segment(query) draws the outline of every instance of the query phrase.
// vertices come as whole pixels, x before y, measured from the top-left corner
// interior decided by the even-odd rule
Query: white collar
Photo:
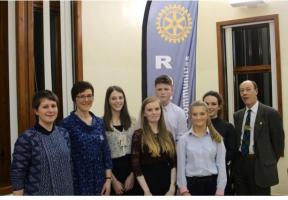
[[[165,107],[164,105],[162,106],[164,110],[165,110],[169,109],[172,105],[172,104],[171,100]]]
[[[259,105],[259,101],[258,101],[250,108],[246,107],[246,111],[244,112],[246,112],[250,109],[253,113],[257,113]]]
[[[193,131],[193,127],[192,126],[189,132],[189,135],[192,135],[196,137],[200,137]],[[204,136],[208,135],[209,133],[210,135],[209,130],[207,126],[207,130],[205,135]]]

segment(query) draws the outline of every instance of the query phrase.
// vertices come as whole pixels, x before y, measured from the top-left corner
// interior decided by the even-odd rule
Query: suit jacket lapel
[[[238,147],[240,146],[241,137],[242,133],[242,130],[243,120],[246,108],[245,110],[245,108],[241,110],[238,115],[238,123],[236,124],[235,125],[236,130],[239,130],[237,135]]]

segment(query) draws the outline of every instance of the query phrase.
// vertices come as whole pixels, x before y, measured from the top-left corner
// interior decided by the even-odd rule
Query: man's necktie
[[[249,153],[250,137],[251,130],[250,123],[251,114],[251,110],[250,108],[247,112],[247,115],[244,128],[244,132],[242,142],[241,148],[241,152],[243,156],[247,156]]]

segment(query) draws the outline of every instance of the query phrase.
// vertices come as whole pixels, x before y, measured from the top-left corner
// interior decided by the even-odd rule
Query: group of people
[[[74,84],[70,92],[76,108],[63,121],[56,125],[56,120],[58,112],[58,97],[52,92],[47,90],[36,92],[32,104],[37,120],[35,126],[27,130],[19,136],[15,144],[11,169],[11,179],[14,195],[21,195],[235,195],[269,195],[271,186],[278,183],[277,162],[284,153],[284,134],[282,121],[278,112],[272,108],[261,104],[257,99],[258,88],[254,81],[247,80],[240,84],[240,94],[246,107],[234,114],[234,125],[221,119],[221,113],[223,106],[223,100],[218,92],[210,91],[203,95],[203,99],[193,102],[190,107],[188,121],[183,110],[170,101],[173,94],[173,84],[169,76],[161,75],[155,79],[155,96],[147,97],[142,103],[138,120],[130,116],[124,91],[118,86],[111,86],[107,89],[105,98],[104,113],[102,118],[96,116],[90,111],[94,100],[94,88],[89,82],[81,81]]]

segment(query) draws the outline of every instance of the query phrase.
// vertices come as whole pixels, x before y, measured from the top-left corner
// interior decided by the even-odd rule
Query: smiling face
[[[93,94],[91,89],[87,89],[82,92],[78,94],[77,93],[75,104],[76,102],[76,110],[82,112],[89,112],[92,106],[94,98]]]
[[[162,83],[160,83],[155,86],[155,92],[156,96],[160,99],[162,105],[166,106],[170,101],[172,94],[173,94],[172,87],[171,85]]]
[[[149,103],[145,106],[144,111],[144,116],[150,124],[153,123],[158,123],[159,119],[160,121],[161,113],[161,106],[159,102],[158,101],[154,101]]]
[[[250,108],[257,102],[257,97],[258,91],[255,87],[251,81],[248,80],[243,82],[240,85],[240,95],[242,99],[242,100],[247,107]]]
[[[110,94],[109,101],[109,103],[112,111],[117,112],[121,112],[122,109],[124,105],[125,99],[124,100],[124,95],[122,93],[115,90]]]
[[[218,102],[218,99],[214,96],[207,96],[204,98],[204,102],[207,104],[208,108],[209,115],[211,119],[216,118],[217,118],[218,114],[218,112],[219,112],[221,108]]]
[[[208,113],[205,107],[203,106],[194,106],[193,108],[192,106],[191,113],[191,118],[192,126],[195,127],[202,128],[207,126],[207,122],[209,117]]]
[[[44,98],[43,98],[37,110],[36,109],[34,110],[36,115],[39,117],[39,124],[43,126],[48,126],[53,125],[53,124],[56,119],[58,114],[58,110],[57,103],[54,101]]]

